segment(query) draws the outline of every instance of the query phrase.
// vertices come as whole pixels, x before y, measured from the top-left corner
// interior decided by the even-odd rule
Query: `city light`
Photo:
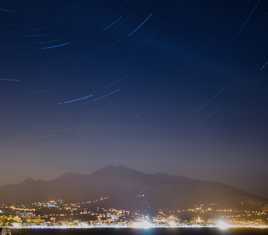
[[[141,229],[149,229],[155,226],[151,223],[151,222],[148,217],[144,217],[146,218],[142,218],[130,224],[131,229],[132,228]]]
[[[221,229],[222,230],[227,230],[232,226],[225,221],[223,220],[218,220],[216,224],[217,228]]]
[[[218,208],[214,205],[199,204],[192,208],[178,209],[174,210],[170,209],[160,209],[149,214],[145,215],[140,211],[136,210],[130,210],[115,208],[107,208],[99,206],[91,206],[96,203],[108,199],[107,197],[101,197],[85,202],[66,202],[62,200],[46,201],[35,202],[28,204],[19,204],[13,205],[4,204],[0,205],[1,214],[0,215],[0,226],[5,227],[19,229],[66,229],[73,228],[80,229],[103,228],[125,228],[140,229],[163,228],[217,228],[221,230],[227,230],[231,228],[246,228],[263,229],[268,228],[268,214],[266,210],[243,210],[227,208]]]

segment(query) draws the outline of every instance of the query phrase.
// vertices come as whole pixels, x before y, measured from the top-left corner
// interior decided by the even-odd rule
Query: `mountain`
[[[155,209],[162,208],[187,208],[192,207],[201,203],[213,203],[222,208],[239,208],[243,207],[248,208],[259,208],[268,202],[268,200],[232,187],[219,183],[197,180],[179,176],[164,174],[148,174],[124,167],[110,166],[101,169],[91,174],[83,174],[67,173],[53,180],[48,181],[28,179],[18,184],[8,185],[0,187],[0,202],[22,202],[26,203],[30,202],[57,199],[63,199],[69,201],[84,201],[98,198],[102,196],[109,197],[109,200],[105,201],[103,206],[108,206],[124,208],[151,208]]]

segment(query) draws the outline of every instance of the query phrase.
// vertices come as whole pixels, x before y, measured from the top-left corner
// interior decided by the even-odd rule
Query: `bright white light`
[[[149,229],[153,227],[154,226],[147,217],[145,218],[132,223],[130,226],[132,228],[145,229]]]
[[[15,228],[21,228],[21,224],[19,223],[12,223],[12,227]]]
[[[231,226],[231,225],[227,223],[228,222],[222,220],[218,220],[216,224],[217,228],[218,228],[222,230],[226,230],[230,228]]]
[[[168,220],[168,222],[167,222],[169,227],[177,227],[178,225],[176,221],[174,220]]]
[[[81,222],[77,225],[81,228],[87,228],[88,227],[88,223],[84,222]]]

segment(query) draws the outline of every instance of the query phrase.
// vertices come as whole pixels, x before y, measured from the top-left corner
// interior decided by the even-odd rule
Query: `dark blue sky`
[[[268,112],[267,81],[268,66],[264,66],[268,58],[268,2],[255,0],[227,1],[171,0],[167,1],[101,0],[82,1],[76,0],[58,0],[34,1],[2,0],[0,7],[0,116],[0,158],[1,184],[19,181],[29,176],[37,178],[51,178],[66,171],[89,172],[109,164],[120,164],[150,172],[166,172],[229,183],[254,192],[268,194],[265,183],[268,178],[267,167]]]

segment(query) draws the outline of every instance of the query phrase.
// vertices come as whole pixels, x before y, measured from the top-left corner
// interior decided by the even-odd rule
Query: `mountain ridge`
[[[10,203],[17,202],[28,202],[57,199],[62,199],[70,201],[84,201],[104,196],[110,197],[109,206],[113,207],[134,208],[141,208],[148,205],[154,209],[165,208],[182,208],[191,207],[198,204],[203,203],[207,204],[214,203],[220,206],[239,208],[244,206],[256,208],[259,208],[268,203],[267,199],[224,184],[215,182],[198,180],[181,176],[172,175],[160,173],[153,174],[149,174],[123,166],[109,166],[100,169],[92,173],[85,174],[75,173],[65,173],[51,180],[35,180],[30,178],[20,183],[7,185],[0,187],[0,202],[6,202]],[[139,195],[144,195],[144,198],[139,198]]]

